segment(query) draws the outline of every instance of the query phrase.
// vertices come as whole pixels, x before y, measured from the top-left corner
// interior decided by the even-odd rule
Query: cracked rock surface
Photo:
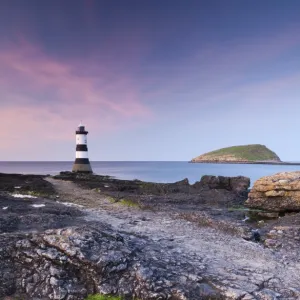
[[[294,255],[287,255],[286,248],[267,247],[262,243],[256,243],[245,239],[244,235],[247,227],[240,219],[241,215],[233,213],[232,218],[227,211],[224,215],[218,204],[214,209],[207,209],[207,198],[202,206],[193,201],[180,209],[173,203],[167,203],[158,210],[156,205],[151,208],[132,207],[112,202],[111,198],[95,188],[84,188],[70,181],[65,181],[48,178],[46,182],[52,184],[58,197],[54,200],[42,198],[30,199],[16,199],[5,193],[0,196],[0,298],[21,296],[25,299],[84,299],[88,294],[97,293],[122,295],[127,299],[189,299],[193,300],[210,299],[300,299],[300,265],[296,259],[298,248],[292,247]],[[272,239],[277,240],[282,231],[285,237],[284,223],[279,223]],[[298,243],[295,233],[286,230],[292,237],[294,242]],[[185,216],[192,210],[192,218]],[[173,195],[168,195],[167,201],[171,200]],[[204,188],[205,196],[210,193]],[[233,226],[241,228],[233,231]],[[77,205],[72,207],[70,203]]]

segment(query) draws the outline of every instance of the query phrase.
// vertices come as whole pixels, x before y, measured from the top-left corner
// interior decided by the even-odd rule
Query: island
[[[235,146],[224,148],[206,153],[196,157],[191,160],[191,162],[196,163],[245,163],[268,164],[294,164],[290,163],[282,162],[276,153],[267,148],[265,145],[257,144],[252,144],[248,145],[243,145]]]

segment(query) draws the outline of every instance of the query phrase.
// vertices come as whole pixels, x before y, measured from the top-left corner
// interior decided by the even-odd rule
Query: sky
[[[82,120],[89,132],[88,139],[89,158],[93,161],[148,161],[154,160],[187,161],[205,152],[233,145],[263,144],[275,151],[283,161],[300,161],[300,17],[300,2],[296,0],[283,1],[277,0],[117,0],[0,0],[0,160],[23,161],[73,160],[75,156],[75,129]]]

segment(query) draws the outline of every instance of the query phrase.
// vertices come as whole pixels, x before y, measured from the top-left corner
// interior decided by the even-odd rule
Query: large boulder
[[[293,172],[284,172],[278,173],[274,175],[268,176],[263,177],[256,181],[248,196],[248,198],[245,205],[251,208],[256,208],[271,211],[279,212],[300,211],[300,171]]]

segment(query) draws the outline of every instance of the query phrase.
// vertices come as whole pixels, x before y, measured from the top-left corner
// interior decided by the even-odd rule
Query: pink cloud
[[[21,160],[27,157],[35,160],[34,152],[53,142],[53,146],[66,142],[70,144],[74,142],[74,132],[76,127],[81,120],[93,134],[93,138],[121,129],[129,129],[151,120],[152,114],[149,108],[140,101],[140,95],[138,87],[133,83],[130,77],[110,71],[110,66],[102,64],[101,68],[95,68],[92,75],[81,75],[98,64],[96,60],[91,62],[91,58],[79,62],[67,60],[63,62],[54,59],[48,56],[39,48],[23,40],[18,46],[7,49],[0,48],[0,118],[2,126],[0,130],[0,139],[6,142],[0,144],[0,153],[3,159],[7,157]],[[39,157],[43,157],[42,152]]]
[[[79,64],[67,62],[63,63],[46,56],[40,49],[23,41],[19,47],[8,50],[0,50],[0,90],[1,94],[0,103],[1,107],[0,118],[10,123],[9,130],[11,137],[16,132],[29,129],[34,130],[42,126],[44,135],[51,138],[51,132],[56,132],[55,137],[67,138],[70,133],[64,132],[64,128],[75,127],[81,119],[99,132],[113,130],[113,128],[130,126],[137,121],[143,122],[151,117],[151,111],[140,101],[138,89],[132,82],[130,78],[124,78],[122,74],[109,73],[109,68],[106,68],[106,72],[91,76],[81,76],[78,65],[82,67],[83,61]],[[111,79],[109,84],[105,83],[107,78]],[[9,133],[6,131],[0,135]]]

